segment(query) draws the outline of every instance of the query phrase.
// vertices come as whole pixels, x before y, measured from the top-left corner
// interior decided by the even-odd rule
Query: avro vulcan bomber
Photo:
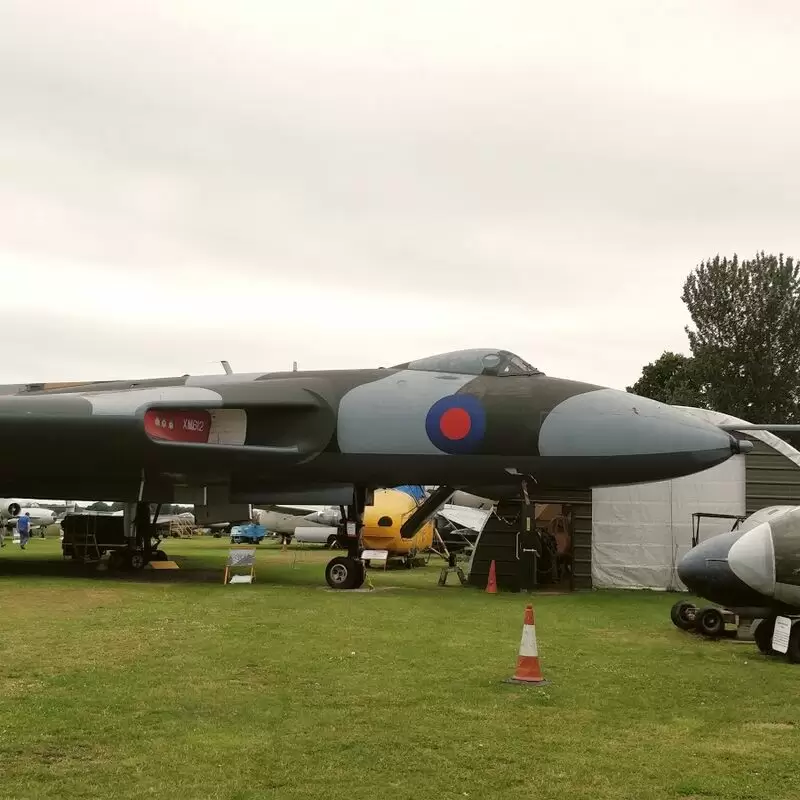
[[[35,384],[0,387],[0,449],[15,456],[0,462],[0,491],[6,494],[53,498],[96,497],[130,503],[131,546],[147,551],[150,503],[195,503],[200,523],[234,519],[248,503],[337,504],[347,509],[341,535],[349,556],[333,559],[326,573],[330,585],[353,589],[364,581],[359,534],[363,510],[373,489],[406,484],[439,485],[403,535],[411,536],[458,488],[486,495],[482,487],[518,488],[522,481],[537,487],[581,488],[663,480],[698,472],[722,462],[748,447],[730,434],[683,411],[621,391],[548,376],[506,350],[475,349],[434,356],[389,367],[354,370],[232,374],[72,384]],[[39,458],[44,444],[49,458]]]

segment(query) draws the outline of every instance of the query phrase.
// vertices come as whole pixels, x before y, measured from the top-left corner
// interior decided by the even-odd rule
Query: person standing
[[[27,512],[18,518],[17,523],[17,530],[20,535],[20,547],[24,550],[26,545],[30,538],[31,526],[30,514]]]

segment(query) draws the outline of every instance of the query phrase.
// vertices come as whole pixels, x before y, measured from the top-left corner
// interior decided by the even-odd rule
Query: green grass
[[[123,579],[59,561],[58,540],[34,540],[24,554],[9,541],[0,554],[0,671],[0,796],[12,798],[340,798],[593,798],[795,798],[800,668],[758,655],[753,644],[703,641],[674,629],[668,615],[674,595],[616,592],[534,597],[541,660],[550,687],[534,689],[502,683],[514,671],[527,595],[490,595],[457,585],[437,588],[438,565],[411,571],[369,572],[375,592],[339,593],[325,590],[322,567],[330,554],[309,548],[282,553],[273,545],[261,545],[255,585],[222,586],[226,541],[205,539],[167,542],[165,548],[183,567],[179,572],[147,572]]]

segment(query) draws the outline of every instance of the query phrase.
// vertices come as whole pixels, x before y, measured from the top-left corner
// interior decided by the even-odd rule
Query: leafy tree
[[[643,368],[641,376],[633,386],[627,387],[627,391],[669,404],[705,408],[706,404],[702,383],[697,376],[694,358],[669,351],[665,351],[658,359]]]
[[[90,511],[107,512],[111,511],[111,506],[104,502],[100,501],[91,504],[87,506],[87,510]]]
[[[681,296],[689,311],[694,325],[686,328],[692,356],[666,352],[657,360],[645,366],[639,379],[628,391],[668,403],[708,408],[756,422],[800,422],[800,268],[791,257],[768,255],[761,251],[752,260],[739,260],[738,256],[711,259],[703,262],[687,277]]]
[[[695,328],[685,327],[693,357],[692,369],[699,379],[707,407],[756,422],[795,422],[800,420],[800,268],[791,257],[768,255],[761,251],[751,260],[740,260],[736,254],[732,259],[716,257],[700,264],[686,280],[682,294]]]

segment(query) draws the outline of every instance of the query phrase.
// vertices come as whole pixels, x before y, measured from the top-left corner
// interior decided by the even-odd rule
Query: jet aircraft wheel
[[[717,638],[723,635],[725,630],[725,623],[721,611],[717,608],[711,606],[700,609],[696,614],[696,625],[697,629],[700,633],[708,638]]]
[[[114,570],[119,570],[125,568],[125,559],[122,553],[117,550],[112,550],[109,555],[108,564],[109,569]]]
[[[363,584],[365,577],[365,572],[363,563],[348,557],[336,557],[330,561],[326,567],[325,577],[328,584],[331,588],[338,589],[354,589]]]
[[[688,631],[694,629],[696,625],[697,607],[692,603],[688,601],[679,601],[673,605],[670,614],[672,622],[681,630]]]
[[[328,537],[327,541],[327,545],[328,549],[334,549],[337,543],[337,539],[336,535],[333,534]]]
[[[800,627],[796,624],[792,626],[791,630],[786,658],[789,663],[800,663]]]
[[[765,618],[759,623],[754,632],[754,640],[760,652],[766,655],[770,655],[773,653],[772,646],[772,639],[774,631],[775,622],[775,618]]]
[[[153,553],[152,560],[157,561],[168,561],[168,556],[164,551],[159,549]]]
[[[137,571],[143,569],[146,563],[146,560],[143,554],[138,552],[131,552],[127,559],[127,562],[130,568]]]

